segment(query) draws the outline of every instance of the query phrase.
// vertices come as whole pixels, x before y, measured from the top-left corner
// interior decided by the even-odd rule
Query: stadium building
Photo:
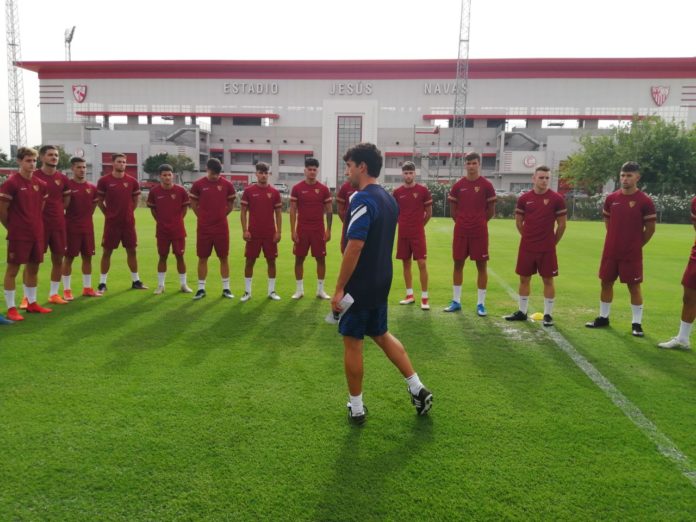
[[[305,156],[316,156],[321,162],[321,179],[331,187],[340,186],[343,170],[341,156],[347,147],[362,140],[376,142],[385,155],[385,183],[394,185],[400,181],[400,165],[414,159],[424,180],[448,181],[451,162],[461,162],[451,151],[456,62],[452,60],[383,60],[377,61],[139,61],[23,62],[20,66],[39,75],[43,143],[61,144],[68,153],[84,157],[90,165],[93,178],[110,171],[111,152],[127,152],[130,172],[144,180],[143,163],[148,156],[163,153],[187,155],[202,172],[209,157],[220,158],[227,176],[243,185],[252,180],[256,161],[270,162],[275,182],[290,186],[302,179]],[[656,115],[690,125],[696,124],[696,58],[652,58],[648,59],[495,59],[470,61],[465,142],[468,148],[482,153],[483,173],[498,189],[515,192],[528,187],[535,166],[546,163],[557,173],[565,158],[577,148],[577,137],[586,133],[598,134],[634,116]],[[195,180],[201,172],[191,172],[183,181]]]

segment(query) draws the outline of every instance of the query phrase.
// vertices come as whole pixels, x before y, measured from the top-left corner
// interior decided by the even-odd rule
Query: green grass
[[[329,305],[314,299],[313,260],[306,265],[306,298],[296,303],[288,298],[295,287],[287,222],[278,263],[278,303],[265,299],[266,281],[263,259],[257,264],[253,299],[245,304],[218,298],[221,288],[215,260],[211,260],[207,299],[197,303],[178,292],[174,265],[170,262],[167,293],[132,292],[123,250],[114,253],[108,295],[101,299],[79,299],[47,316],[31,315],[21,324],[0,328],[0,520],[403,520],[500,519],[561,520],[690,520],[696,512],[696,489],[656,447],[555,345],[538,324],[508,324],[500,317],[516,309],[516,303],[491,276],[486,319],[475,317],[475,270],[466,265],[462,314],[440,313],[451,297],[451,220],[436,219],[428,225],[432,312],[395,305],[404,292],[400,266],[395,266],[389,328],[404,342],[421,377],[436,395],[432,416],[415,417],[399,374],[373,345],[366,345],[365,401],[371,412],[362,430],[347,425],[341,341],[334,328],[322,322]],[[561,276],[557,280],[556,328],[695,463],[696,458],[696,354],[656,350],[655,344],[676,334],[681,304],[680,278],[694,234],[690,226],[661,225],[645,252],[645,340],[630,336],[630,312],[626,287],[617,286],[610,330],[588,331],[582,324],[597,314],[600,287],[596,275],[604,232],[602,223],[570,223],[559,251]],[[512,220],[491,222],[491,270],[516,290],[514,263],[518,241]],[[140,275],[153,288],[156,284],[154,227],[147,211],[138,211]],[[239,297],[243,289],[243,261],[237,212],[232,215],[232,291]],[[332,290],[339,263],[338,242],[329,244],[327,287]],[[187,254],[190,282],[195,283],[195,247],[191,236]],[[540,281],[534,280],[530,312],[541,308]],[[45,301],[48,275],[44,264],[38,295]],[[76,270],[73,287],[79,290],[82,282]],[[193,218],[188,217],[188,230],[195,238]],[[3,270],[7,245],[0,245]]]

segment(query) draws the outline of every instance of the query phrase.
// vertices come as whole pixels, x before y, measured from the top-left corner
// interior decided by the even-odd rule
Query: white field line
[[[582,356],[564,336],[554,328],[542,328],[546,333],[562,351],[567,354],[579,369],[585,373],[596,386],[600,388],[611,401],[633,422],[636,427],[656,445],[660,453],[675,464],[681,473],[696,487],[696,467],[690,461],[668,437],[660,431],[654,423],[647,418],[637,406],[633,403],[591,364],[586,358]],[[499,276],[489,268],[489,272],[498,283],[515,301],[519,295]]]

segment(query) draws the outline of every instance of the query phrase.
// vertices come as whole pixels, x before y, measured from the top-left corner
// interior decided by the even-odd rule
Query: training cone
[[[541,312],[537,312],[531,315],[531,319],[535,321],[542,321],[543,319],[543,315]]]

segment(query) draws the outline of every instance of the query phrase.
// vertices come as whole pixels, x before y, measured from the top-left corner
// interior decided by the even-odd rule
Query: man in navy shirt
[[[381,152],[372,143],[361,143],[349,149],[343,158],[346,163],[346,173],[352,186],[358,190],[351,199],[343,241],[345,249],[335,291],[331,303],[334,312],[342,312],[340,303],[345,294],[350,294],[355,302],[342,316],[339,323],[339,333],[343,335],[345,369],[350,397],[348,408],[349,419],[353,424],[364,424],[366,411],[362,398],[363,360],[363,340],[365,335],[370,336],[406,379],[411,400],[419,415],[424,415],[430,410],[432,403],[432,394],[420,381],[401,342],[387,330],[387,301],[392,279],[392,250],[398,215],[398,207],[394,199],[377,182],[383,163]]]

